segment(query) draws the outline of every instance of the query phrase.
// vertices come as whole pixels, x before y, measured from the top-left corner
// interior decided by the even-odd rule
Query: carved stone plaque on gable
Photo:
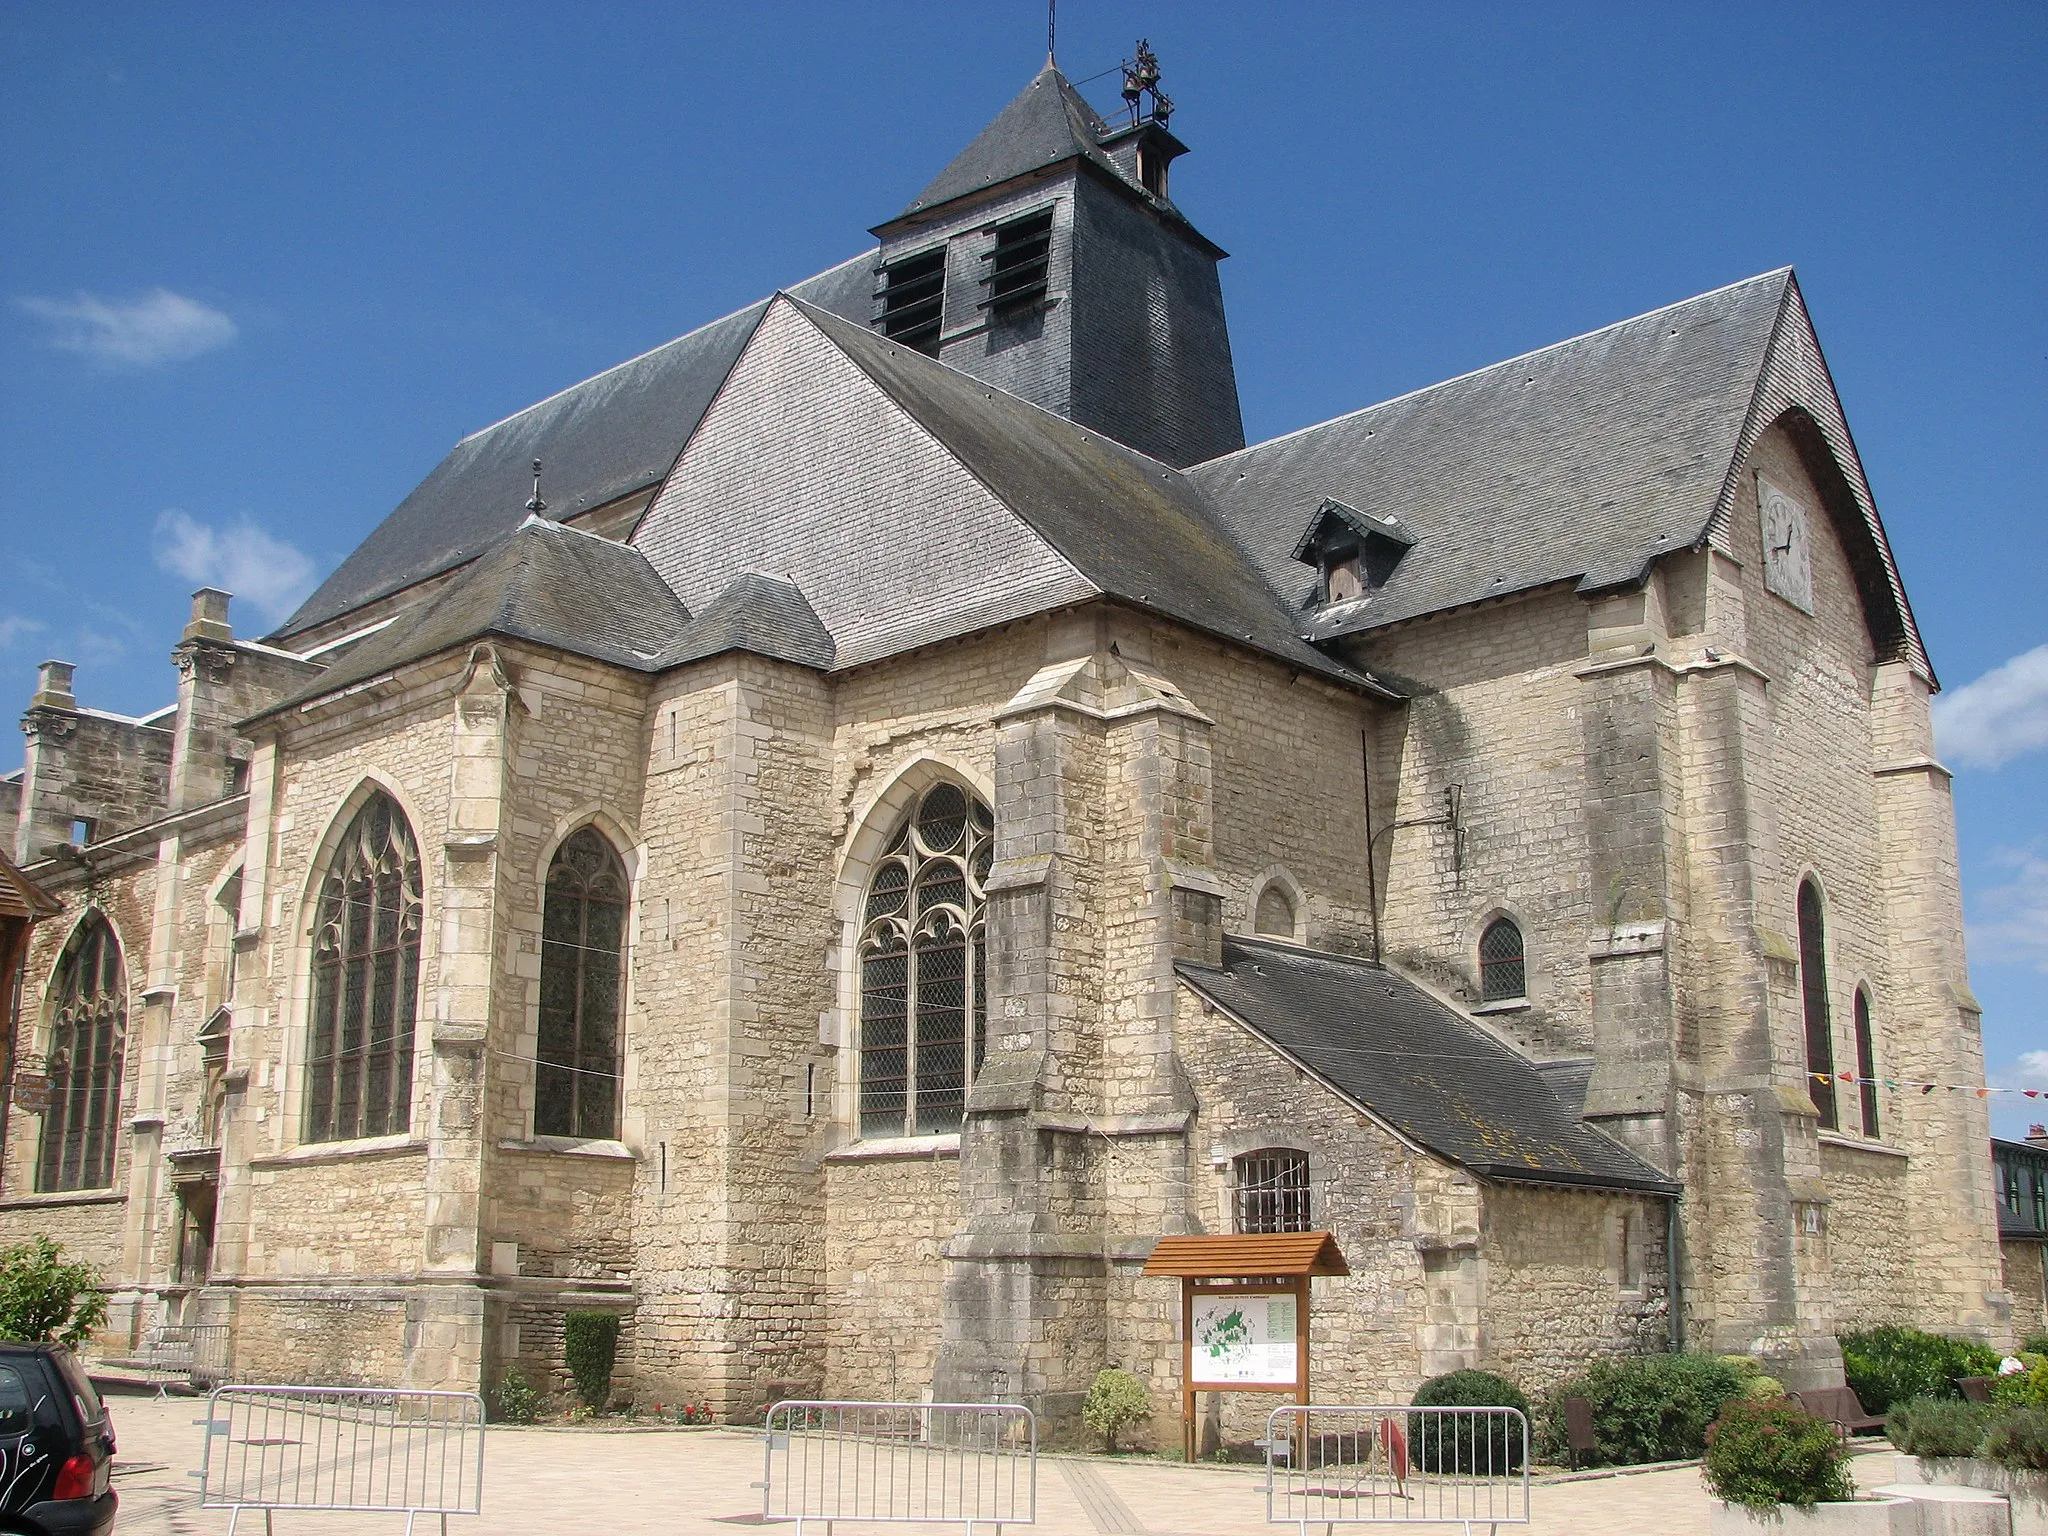
[[[1807,613],[1813,612],[1808,510],[1800,501],[1760,472],[1755,476],[1763,549],[1764,577],[1766,588]]]

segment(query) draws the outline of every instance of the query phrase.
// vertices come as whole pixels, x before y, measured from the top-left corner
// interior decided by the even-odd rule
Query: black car
[[[116,1441],[110,1415],[74,1355],[62,1345],[0,1342],[0,1532],[39,1536],[102,1536],[113,1529],[118,1498],[108,1485]]]

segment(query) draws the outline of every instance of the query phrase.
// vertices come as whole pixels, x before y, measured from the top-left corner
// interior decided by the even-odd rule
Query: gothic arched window
[[[1254,914],[1254,929],[1257,934],[1292,940],[1296,932],[1296,915],[1294,903],[1285,887],[1275,880],[1264,887],[1258,897]]]
[[[611,1139],[619,1132],[620,1017],[628,882],[624,865],[612,846],[595,828],[585,826],[563,842],[549,868],[544,907],[535,1110],[535,1133]]]
[[[1855,995],[1853,1017],[1863,1136],[1872,1140],[1878,1139],[1880,1133],[1878,1093],[1875,1078],[1874,1045],[1868,992],[1859,987]]]
[[[57,967],[48,1059],[50,1102],[43,1119],[37,1188],[46,1191],[106,1188],[112,1185],[125,1046],[126,984],[119,943],[103,914],[92,910],[74,932]]]
[[[416,839],[400,807],[381,791],[364,803],[340,840],[320,889],[313,935],[313,991],[304,1136],[310,1142],[378,1136],[409,1130],[422,918],[422,878]]]
[[[1819,891],[1812,879],[1801,883],[1797,900],[1798,941],[1809,1090],[1823,1128],[1834,1129],[1838,1126],[1830,1013],[1826,973],[1824,919]]]
[[[1488,924],[1480,939],[1479,956],[1482,1003],[1520,999],[1526,996],[1526,967],[1523,934],[1517,924],[1503,916]]]
[[[860,1129],[868,1136],[924,1135],[956,1131],[962,1125],[967,1088],[984,1057],[986,1037],[984,886],[993,856],[993,819],[988,809],[954,783],[940,783],[927,790],[879,862],[867,891],[859,949],[861,1004],[860,1051]]]
[[[1308,1154],[1297,1150],[1269,1148],[1246,1153],[1233,1159],[1235,1223],[1239,1233],[1274,1233],[1312,1230],[1312,1204]]]

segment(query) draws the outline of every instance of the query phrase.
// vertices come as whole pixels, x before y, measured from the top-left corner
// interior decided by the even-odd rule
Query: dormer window
[[[1292,558],[1314,566],[1321,577],[1317,601],[1327,606],[1365,598],[1385,584],[1415,541],[1397,518],[1370,515],[1331,499],[1322,504],[1295,547]]]
[[[1167,197],[1167,172],[1170,157],[1157,146],[1141,141],[1137,147],[1136,156],[1139,181],[1145,191],[1154,197],[1163,200]]]
[[[989,294],[983,305],[999,316],[1022,312],[1042,304],[1048,292],[1049,259],[1053,212],[1049,208],[994,227],[994,245],[983,257],[991,266],[985,281]]]
[[[877,296],[881,307],[877,323],[885,336],[928,356],[937,356],[940,350],[944,293],[946,254],[943,248],[887,264],[878,270],[883,283]]]

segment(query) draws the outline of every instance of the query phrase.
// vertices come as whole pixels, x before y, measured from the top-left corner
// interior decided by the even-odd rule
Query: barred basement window
[[[1879,1138],[1879,1112],[1877,1086],[1875,1081],[1874,1048],[1868,994],[1859,987],[1854,999],[1854,1026],[1863,1136],[1874,1141]]]
[[[314,929],[313,988],[304,1137],[310,1142],[351,1139],[409,1130],[422,914],[421,868],[415,836],[396,802],[380,791],[364,804],[343,835],[321,889]]]
[[[1798,938],[1809,1090],[1822,1128],[1835,1129],[1839,1124],[1834,1082],[1834,1068],[1825,956],[1824,920],[1819,892],[1813,881],[1807,880],[1800,885],[1797,900]]]
[[[593,827],[584,827],[565,840],[550,866],[544,906],[535,1120],[535,1134],[613,1138],[619,1130],[619,1026],[628,884],[624,865],[610,843]]]
[[[1500,917],[1487,926],[1480,939],[1479,956],[1482,1003],[1517,1000],[1526,997],[1526,968],[1523,936],[1518,926],[1510,919]]]
[[[877,296],[882,306],[879,321],[884,336],[932,357],[939,354],[943,309],[946,251],[941,249],[886,265],[880,269],[883,285]]]
[[[1308,1154],[1287,1149],[1259,1149],[1233,1159],[1235,1218],[1236,1230],[1241,1233],[1274,1233],[1312,1230],[1312,1212]]]
[[[988,809],[955,784],[941,783],[926,791],[882,858],[868,888],[859,953],[861,971],[860,1128],[864,1136],[928,1135],[957,1131],[963,1122],[966,1092],[986,1053],[984,890],[993,855],[993,820]]]
[[[43,1191],[98,1189],[112,1186],[125,1049],[125,975],[118,941],[105,917],[95,909],[77,926],[60,960],[53,990],[56,996],[48,1055],[49,1105],[43,1119],[36,1188]]]
[[[995,246],[982,258],[992,264],[984,283],[990,290],[983,306],[1002,316],[1039,304],[1047,296],[1052,210],[1048,209],[995,227]]]

